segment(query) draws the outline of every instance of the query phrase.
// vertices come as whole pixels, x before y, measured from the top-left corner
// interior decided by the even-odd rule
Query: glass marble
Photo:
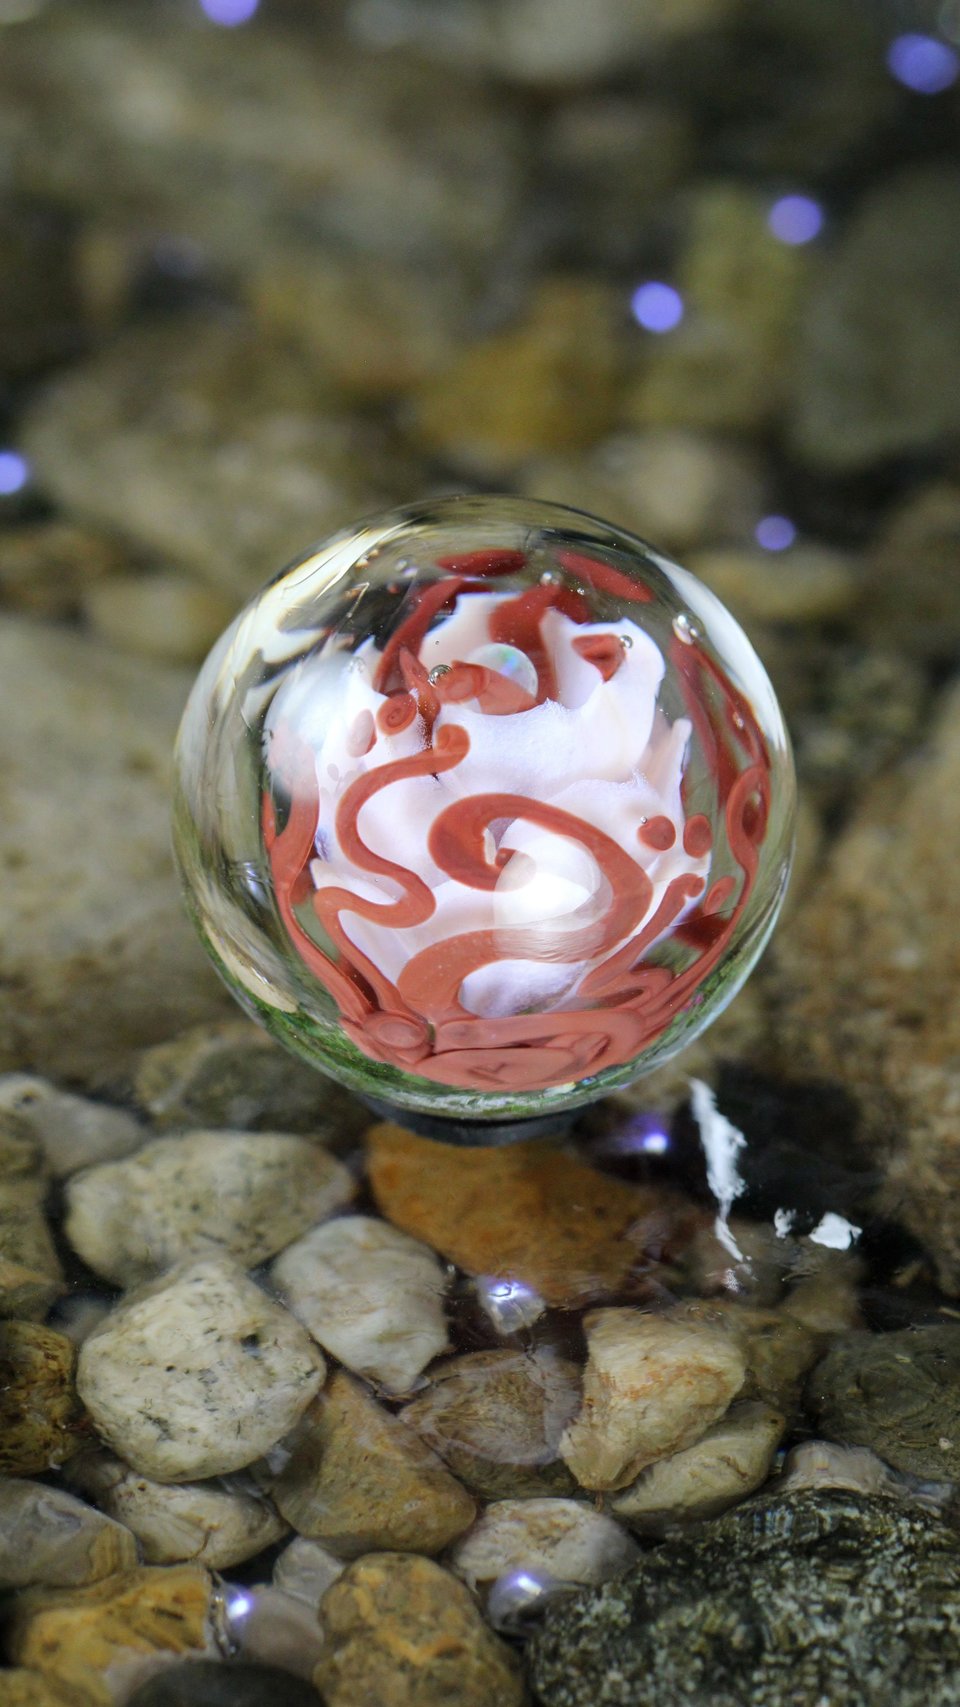
[[[289,1047],[365,1096],[445,1118],[503,1121],[577,1106],[658,1066],[698,1036],[740,988],[770,935],[784,892],[792,851],[795,787],[788,737],[770,681],[745,634],[720,602],[689,573],[621,529],[555,504],[467,496],[426,502],[365,521],[329,540],[280,573],[242,611],[211,652],[191,693],[178,738],[174,841],[190,910],[213,961],[241,1004]]]

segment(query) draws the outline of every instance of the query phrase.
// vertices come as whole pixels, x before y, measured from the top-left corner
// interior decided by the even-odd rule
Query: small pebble
[[[250,1464],[293,1427],[324,1379],[324,1361],[300,1325],[227,1259],[206,1258],[183,1265],[122,1303],[86,1340],[79,1353],[78,1388],[104,1441],[138,1472],[161,1481],[186,1481],[229,1473]]]
[[[273,1569],[273,1584],[285,1593],[301,1600],[316,1609],[330,1585],[342,1574],[344,1563],[316,1542],[297,1536],[283,1550],[276,1559]]]
[[[897,1486],[897,1479],[883,1461],[868,1448],[843,1446],[827,1440],[810,1440],[801,1442],[786,1455],[778,1491],[794,1493],[809,1489],[832,1488],[873,1495],[893,1492]]]
[[[124,1157],[139,1147],[147,1135],[140,1123],[127,1111],[61,1090],[41,1077],[20,1073],[0,1076],[0,1125],[10,1123],[15,1129],[34,1138],[42,1149],[48,1169],[56,1176],[66,1176],[80,1168]]]
[[[576,1482],[559,1456],[559,1439],[580,1405],[578,1367],[545,1348],[531,1353],[509,1350],[472,1353],[451,1359],[432,1370],[430,1386],[402,1411],[404,1421],[416,1429],[470,1490],[489,1499],[576,1492]]]
[[[324,1135],[338,1129],[352,1130],[365,1112],[331,1081],[319,1080],[315,1069],[294,1058],[258,1026],[240,1017],[219,1023],[196,1026],[171,1041],[154,1045],[141,1053],[134,1082],[134,1094],[158,1128],[243,1130],[256,1129]]]
[[[241,1663],[223,1664],[205,1660],[174,1666],[144,1684],[129,1698],[126,1707],[318,1707],[318,1697],[312,1686],[276,1667]]]
[[[495,1501],[488,1506],[472,1530],[450,1552],[450,1566],[474,1591],[488,1589],[497,1579],[511,1571],[526,1570],[537,1579],[545,1575],[558,1581],[597,1585],[631,1566],[639,1555],[639,1548],[620,1524],[585,1502],[568,1499],[535,1498]]]
[[[633,1484],[613,1497],[611,1510],[641,1532],[659,1533],[678,1518],[712,1518],[755,1491],[766,1479],[785,1426],[784,1416],[758,1400],[738,1403],[695,1444],[648,1467]]]
[[[396,1554],[372,1554],[351,1564],[326,1595],[323,1605],[324,1650],[313,1679],[327,1707],[359,1707],[367,1703],[382,1707],[486,1707],[524,1707],[526,1696],[517,1661],[509,1647],[490,1632],[465,1585],[430,1560]]]
[[[349,1200],[354,1188],[350,1174],[325,1148],[296,1135],[202,1131],[156,1139],[129,1158],[84,1171],[68,1183],[66,1230],[69,1241],[90,1267],[114,1283],[129,1286],[158,1274],[183,1257],[206,1250],[226,1250],[244,1266],[254,1267]]]
[[[322,1629],[316,1608],[270,1584],[256,1584],[247,1588],[224,1583],[222,1589],[224,1608],[224,1635],[230,1647],[242,1659],[279,1668],[309,1681],[322,1652]]]
[[[22,1321],[0,1322],[0,1473],[24,1476],[37,1475],[64,1462],[78,1450],[82,1441],[83,1418],[75,1384],[76,1350],[69,1338],[45,1326]]]
[[[23,1479],[0,1480],[0,1589],[22,1588],[36,1583],[49,1587],[81,1586],[116,1572],[131,1569],[138,1563],[136,1540],[127,1528],[58,1487]]]
[[[722,1330],[630,1309],[606,1309],[590,1312],[584,1319],[590,1353],[584,1377],[582,1410],[561,1438],[560,1453],[583,1487],[591,1489],[624,1488],[647,1466],[694,1443],[724,1413],[743,1384],[747,1365],[739,1346]]]
[[[475,1502],[413,1430],[380,1406],[356,1379],[339,1371],[307,1414],[293,1441],[290,1459],[270,1489],[278,1509],[299,1534],[318,1540],[346,1558],[385,1549],[431,1554],[440,1552],[468,1528],[476,1514]]]
[[[315,1228],[287,1248],[272,1267],[272,1279],[291,1310],[330,1355],[391,1394],[409,1393],[426,1364],[449,1348],[443,1300],[448,1278],[440,1262],[429,1248],[377,1218],[349,1215]]]
[[[0,1179],[0,1315],[32,1320],[41,1320],[64,1289],[63,1275],[45,1212],[47,1182],[42,1176],[19,1173]]]
[[[82,595],[82,611],[95,634],[114,648],[170,663],[199,664],[233,615],[232,601],[176,572],[113,575],[90,584]]]
[[[860,583],[853,562],[841,552],[819,544],[802,543],[782,552],[729,548],[698,552],[691,558],[690,567],[747,627],[765,623],[782,624],[823,623],[848,617],[858,598]]]
[[[287,1526],[263,1497],[237,1477],[230,1480],[171,1484],[150,1480],[108,1452],[81,1453],[70,1465],[69,1481],[96,1501],[99,1507],[136,1536],[145,1563],[160,1565],[186,1561],[201,1564],[212,1570],[223,1570],[245,1561],[284,1536]]]

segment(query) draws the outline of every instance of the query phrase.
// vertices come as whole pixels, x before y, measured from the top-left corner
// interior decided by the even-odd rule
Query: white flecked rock
[[[506,1573],[520,1569],[566,1582],[598,1584],[627,1569],[638,1558],[639,1548],[618,1522],[584,1502],[560,1497],[493,1501],[467,1535],[451,1550],[450,1567],[475,1590],[486,1587]]]
[[[272,1277],[292,1311],[324,1349],[353,1371],[393,1394],[408,1393],[425,1365],[449,1348],[443,1302],[446,1278],[442,1264],[428,1247],[382,1220],[359,1215],[340,1218],[312,1230],[283,1253],[273,1265]]]
[[[317,1542],[301,1537],[295,1537],[275,1560],[273,1571],[273,1584],[286,1594],[305,1602],[316,1610],[328,1588],[343,1572],[346,1564]]]
[[[247,1560],[285,1535],[288,1527],[264,1497],[240,1479],[175,1484],[160,1483],[136,1471],[107,1451],[94,1451],[73,1459],[67,1472],[69,1481],[96,1502],[100,1509],[128,1529],[139,1542],[143,1560],[150,1565],[191,1561],[219,1571]]]
[[[648,1465],[692,1445],[726,1410],[743,1383],[747,1368],[742,1349],[721,1329],[628,1308],[592,1310],[584,1319],[589,1351],[580,1412],[561,1437],[559,1452],[582,1486],[592,1490],[625,1488]]]
[[[757,1400],[734,1404],[726,1415],[693,1445],[649,1466],[631,1486],[614,1496],[610,1509],[637,1529],[654,1531],[673,1518],[704,1518],[716,1515],[757,1489],[766,1478],[785,1425],[785,1417],[770,1406]]]
[[[244,1467],[265,1453],[295,1424],[324,1380],[325,1361],[298,1322],[257,1287],[235,1263],[223,1258],[206,1258],[187,1263],[125,1300],[85,1341],[79,1353],[77,1387],[102,1439],[135,1470],[160,1481],[180,1482],[226,1474]]]
[[[0,1124],[37,1140],[49,1171],[60,1177],[81,1168],[128,1155],[142,1143],[147,1133],[138,1121],[124,1110],[60,1090],[42,1077],[21,1072],[0,1075]]]
[[[128,1529],[60,1488],[27,1479],[0,1479],[0,1589],[15,1589],[37,1584],[49,1587],[81,1586],[138,1565],[136,1541]]]
[[[157,1274],[187,1255],[214,1250],[227,1252],[250,1268],[276,1253],[315,1222],[333,1213],[353,1195],[353,1182],[346,1168],[321,1146],[299,1136],[273,1133],[199,1132],[156,1139],[130,1158],[84,1171],[68,1183],[66,1231],[72,1245],[92,1269],[118,1284],[131,1285]]]

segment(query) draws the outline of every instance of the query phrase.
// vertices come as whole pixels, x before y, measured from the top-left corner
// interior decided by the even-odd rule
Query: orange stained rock
[[[460,1148],[423,1139],[396,1125],[384,1122],[367,1132],[368,1176],[380,1210],[392,1223],[426,1243],[468,1274],[515,1280],[535,1289],[551,1306],[574,1306],[622,1290],[629,1277],[672,1259],[686,1245],[703,1218],[699,1210],[678,1195],[661,1188],[634,1185],[599,1173],[545,1140],[532,1140],[497,1148]]]

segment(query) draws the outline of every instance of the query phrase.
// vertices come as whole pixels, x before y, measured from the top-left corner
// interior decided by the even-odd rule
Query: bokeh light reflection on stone
[[[757,544],[766,551],[779,552],[786,550],[795,543],[797,532],[796,526],[787,516],[772,514],[762,518],[757,524],[754,533]]]
[[[29,482],[32,471],[29,461],[19,452],[3,448],[0,452],[0,496],[12,496],[23,490]]]
[[[648,281],[637,287],[631,300],[632,312],[636,321],[644,330],[657,334],[664,334],[676,328],[684,317],[684,305],[682,296],[675,287],[660,281]]]
[[[237,27],[249,22],[259,9],[260,0],[199,0],[201,9],[209,21],[219,26],[230,28]]]
[[[896,80],[916,94],[933,95],[944,92],[954,84],[960,75],[960,54],[946,42],[934,36],[913,31],[897,36],[890,44],[887,54],[887,67]]]
[[[771,207],[767,221],[769,229],[780,240],[792,246],[804,245],[817,237],[823,228],[823,212],[819,202],[807,195],[794,193],[780,197]]]

